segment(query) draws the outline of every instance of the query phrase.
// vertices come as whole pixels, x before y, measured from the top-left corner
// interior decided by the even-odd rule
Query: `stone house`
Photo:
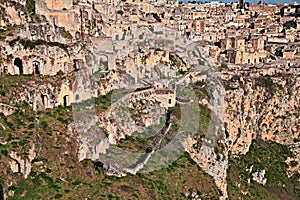
[[[195,10],[197,11],[193,11],[192,14],[192,19],[194,20],[201,19],[205,19],[207,17],[207,13],[203,11]]]
[[[236,50],[238,51],[230,50],[228,51],[227,52],[227,56],[228,60],[230,63],[239,64],[248,64],[253,65],[261,63],[263,60],[263,59],[267,57],[267,53],[265,52],[250,52],[242,51]]]
[[[80,31],[80,20],[77,13],[71,10],[67,11],[66,12],[64,8],[68,8],[69,9],[73,8],[73,1],[71,0],[66,0],[66,2],[63,0],[58,0],[53,2],[56,4],[52,4],[52,1],[47,0],[46,2],[43,0],[36,0],[35,6],[36,14],[45,16],[48,21],[52,22],[58,26],[61,27],[65,27],[66,30],[70,32],[72,36],[75,36],[75,34],[79,29]]]
[[[156,89],[155,91],[158,101],[161,102],[162,106],[165,108],[174,107],[176,103],[176,94],[175,90],[167,89]]]
[[[245,40],[242,36],[239,36],[235,37],[228,37],[224,39],[221,39],[220,45],[221,47],[221,51],[229,50],[233,49],[237,49],[243,51],[245,50]]]
[[[295,45],[292,45],[290,46],[285,49],[284,49],[282,53],[283,53],[283,59],[291,60],[294,59],[295,54],[297,53],[298,49]]]
[[[260,51],[258,52],[264,51],[264,42],[265,42],[264,38],[259,36],[254,36],[256,37],[252,37],[250,41],[252,45],[253,50],[256,51]]]
[[[282,6],[284,7],[280,8],[280,12],[281,16],[289,16],[296,15],[299,11],[300,5],[285,5],[287,6]]]
[[[205,28],[205,21],[203,20],[193,20],[192,24],[192,28],[194,32],[204,32]]]

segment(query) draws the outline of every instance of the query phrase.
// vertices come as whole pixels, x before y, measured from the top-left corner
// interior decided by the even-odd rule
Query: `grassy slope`
[[[230,199],[262,199],[266,200],[285,199],[285,200],[292,199],[300,199],[299,181],[297,181],[296,177],[289,179],[286,174],[286,165],[284,162],[288,156],[292,156],[291,152],[285,146],[272,142],[255,141],[254,140],[248,153],[235,158],[231,158],[230,160],[228,172],[228,190]],[[265,169],[266,173],[265,178],[267,178],[267,182],[265,186],[259,184],[252,180],[252,175],[245,170],[253,166],[253,170],[252,173]],[[250,177],[251,181],[248,185],[247,181]],[[237,187],[237,183],[240,183],[240,187]]]
[[[78,162],[77,155],[78,144],[74,135],[67,134],[67,125],[72,119],[72,107],[66,108],[60,107],[51,111],[41,112],[36,113],[40,122],[41,150],[39,156],[32,162],[32,171],[27,180],[19,173],[12,173],[9,166],[9,151],[15,151],[25,158],[28,156],[28,152],[35,138],[36,128],[35,113],[31,111],[27,104],[23,103],[17,105],[18,111],[13,115],[6,117],[1,114],[0,122],[6,129],[1,131],[1,136],[9,142],[5,145],[0,145],[0,182],[10,186],[9,191],[15,194],[11,199],[119,199],[123,198],[128,199],[185,199],[185,193],[189,192],[196,191],[202,199],[217,199],[218,191],[211,177],[198,167],[190,158],[187,154],[184,155],[171,165],[148,174],[130,175],[122,178],[110,177],[104,174],[101,168],[95,168],[94,164],[90,161]],[[0,89],[4,95],[0,94],[2,99],[8,103],[17,96],[18,91],[22,89],[21,85],[39,78],[40,77],[19,76],[6,76],[1,80],[2,86]],[[100,97],[96,99],[98,112],[105,110],[110,103],[109,96]],[[56,81],[54,80],[48,80],[46,76],[43,81]]]

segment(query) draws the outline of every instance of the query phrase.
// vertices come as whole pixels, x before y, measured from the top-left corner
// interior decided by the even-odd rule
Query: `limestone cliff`
[[[259,139],[272,141],[289,146],[295,151],[296,161],[299,162],[299,155],[296,151],[300,136],[300,120],[299,122],[300,112],[299,106],[300,98],[300,80],[299,73],[293,73],[300,68],[294,67],[287,69],[277,69],[277,74],[267,75],[263,75],[255,74],[255,69],[252,69],[250,76],[248,70],[242,70],[230,77],[229,80],[223,81],[227,89],[226,94],[227,110],[225,120],[225,130],[227,143],[229,152],[233,154],[241,153],[246,155],[253,139]],[[299,164],[289,169],[292,171],[299,171]]]

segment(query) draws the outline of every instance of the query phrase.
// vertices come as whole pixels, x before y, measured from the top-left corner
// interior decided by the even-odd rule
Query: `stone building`
[[[158,101],[161,102],[162,106],[166,108],[173,107],[175,106],[176,102],[176,95],[174,90],[166,89],[156,89],[155,91]]]
[[[250,52],[242,51],[236,50],[238,51],[230,50],[228,51],[227,52],[227,56],[228,60],[230,63],[239,64],[248,64],[253,65],[261,63],[263,60],[263,59],[267,57],[267,53],[265,52]]]
[[[52,10],[67,10],[72,8],[73,6],[73,0],[45,0],[45,1],[47,8],[48,8]]]
[[[220,45],[221,49],[221,51],[236,49],[238,49],[242,51],[246,50],[245,49],[245,39],[243,37],[239,36],[235,37],[228,37],[224,39],[221,39]]]
[[[194,20],[192,25],[194,33],[195,32],[201,32],[199,33],[204,32],[205,28],[205,21],[203,20]]]

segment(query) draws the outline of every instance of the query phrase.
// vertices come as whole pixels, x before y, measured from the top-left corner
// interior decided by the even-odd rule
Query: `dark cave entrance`
[[[67,107],[68,105],[68,100],[69,96],[67,95],[66,94],[63,98],[63,103],[64,107]]]
[[[48,96],[43,94],[41,94],[41,97],[43,106],[47,107],[48,105]]]
[[[33,62],[33,69],[35,74],[40,74],[40,67],[39,62]]]
[[[17,57],[16,59],[15,57],[14,64],[14,65],[18,67],[19,68],[19,72],[21,76],[23,73],[23,67],[22,60],[21,59]]]

